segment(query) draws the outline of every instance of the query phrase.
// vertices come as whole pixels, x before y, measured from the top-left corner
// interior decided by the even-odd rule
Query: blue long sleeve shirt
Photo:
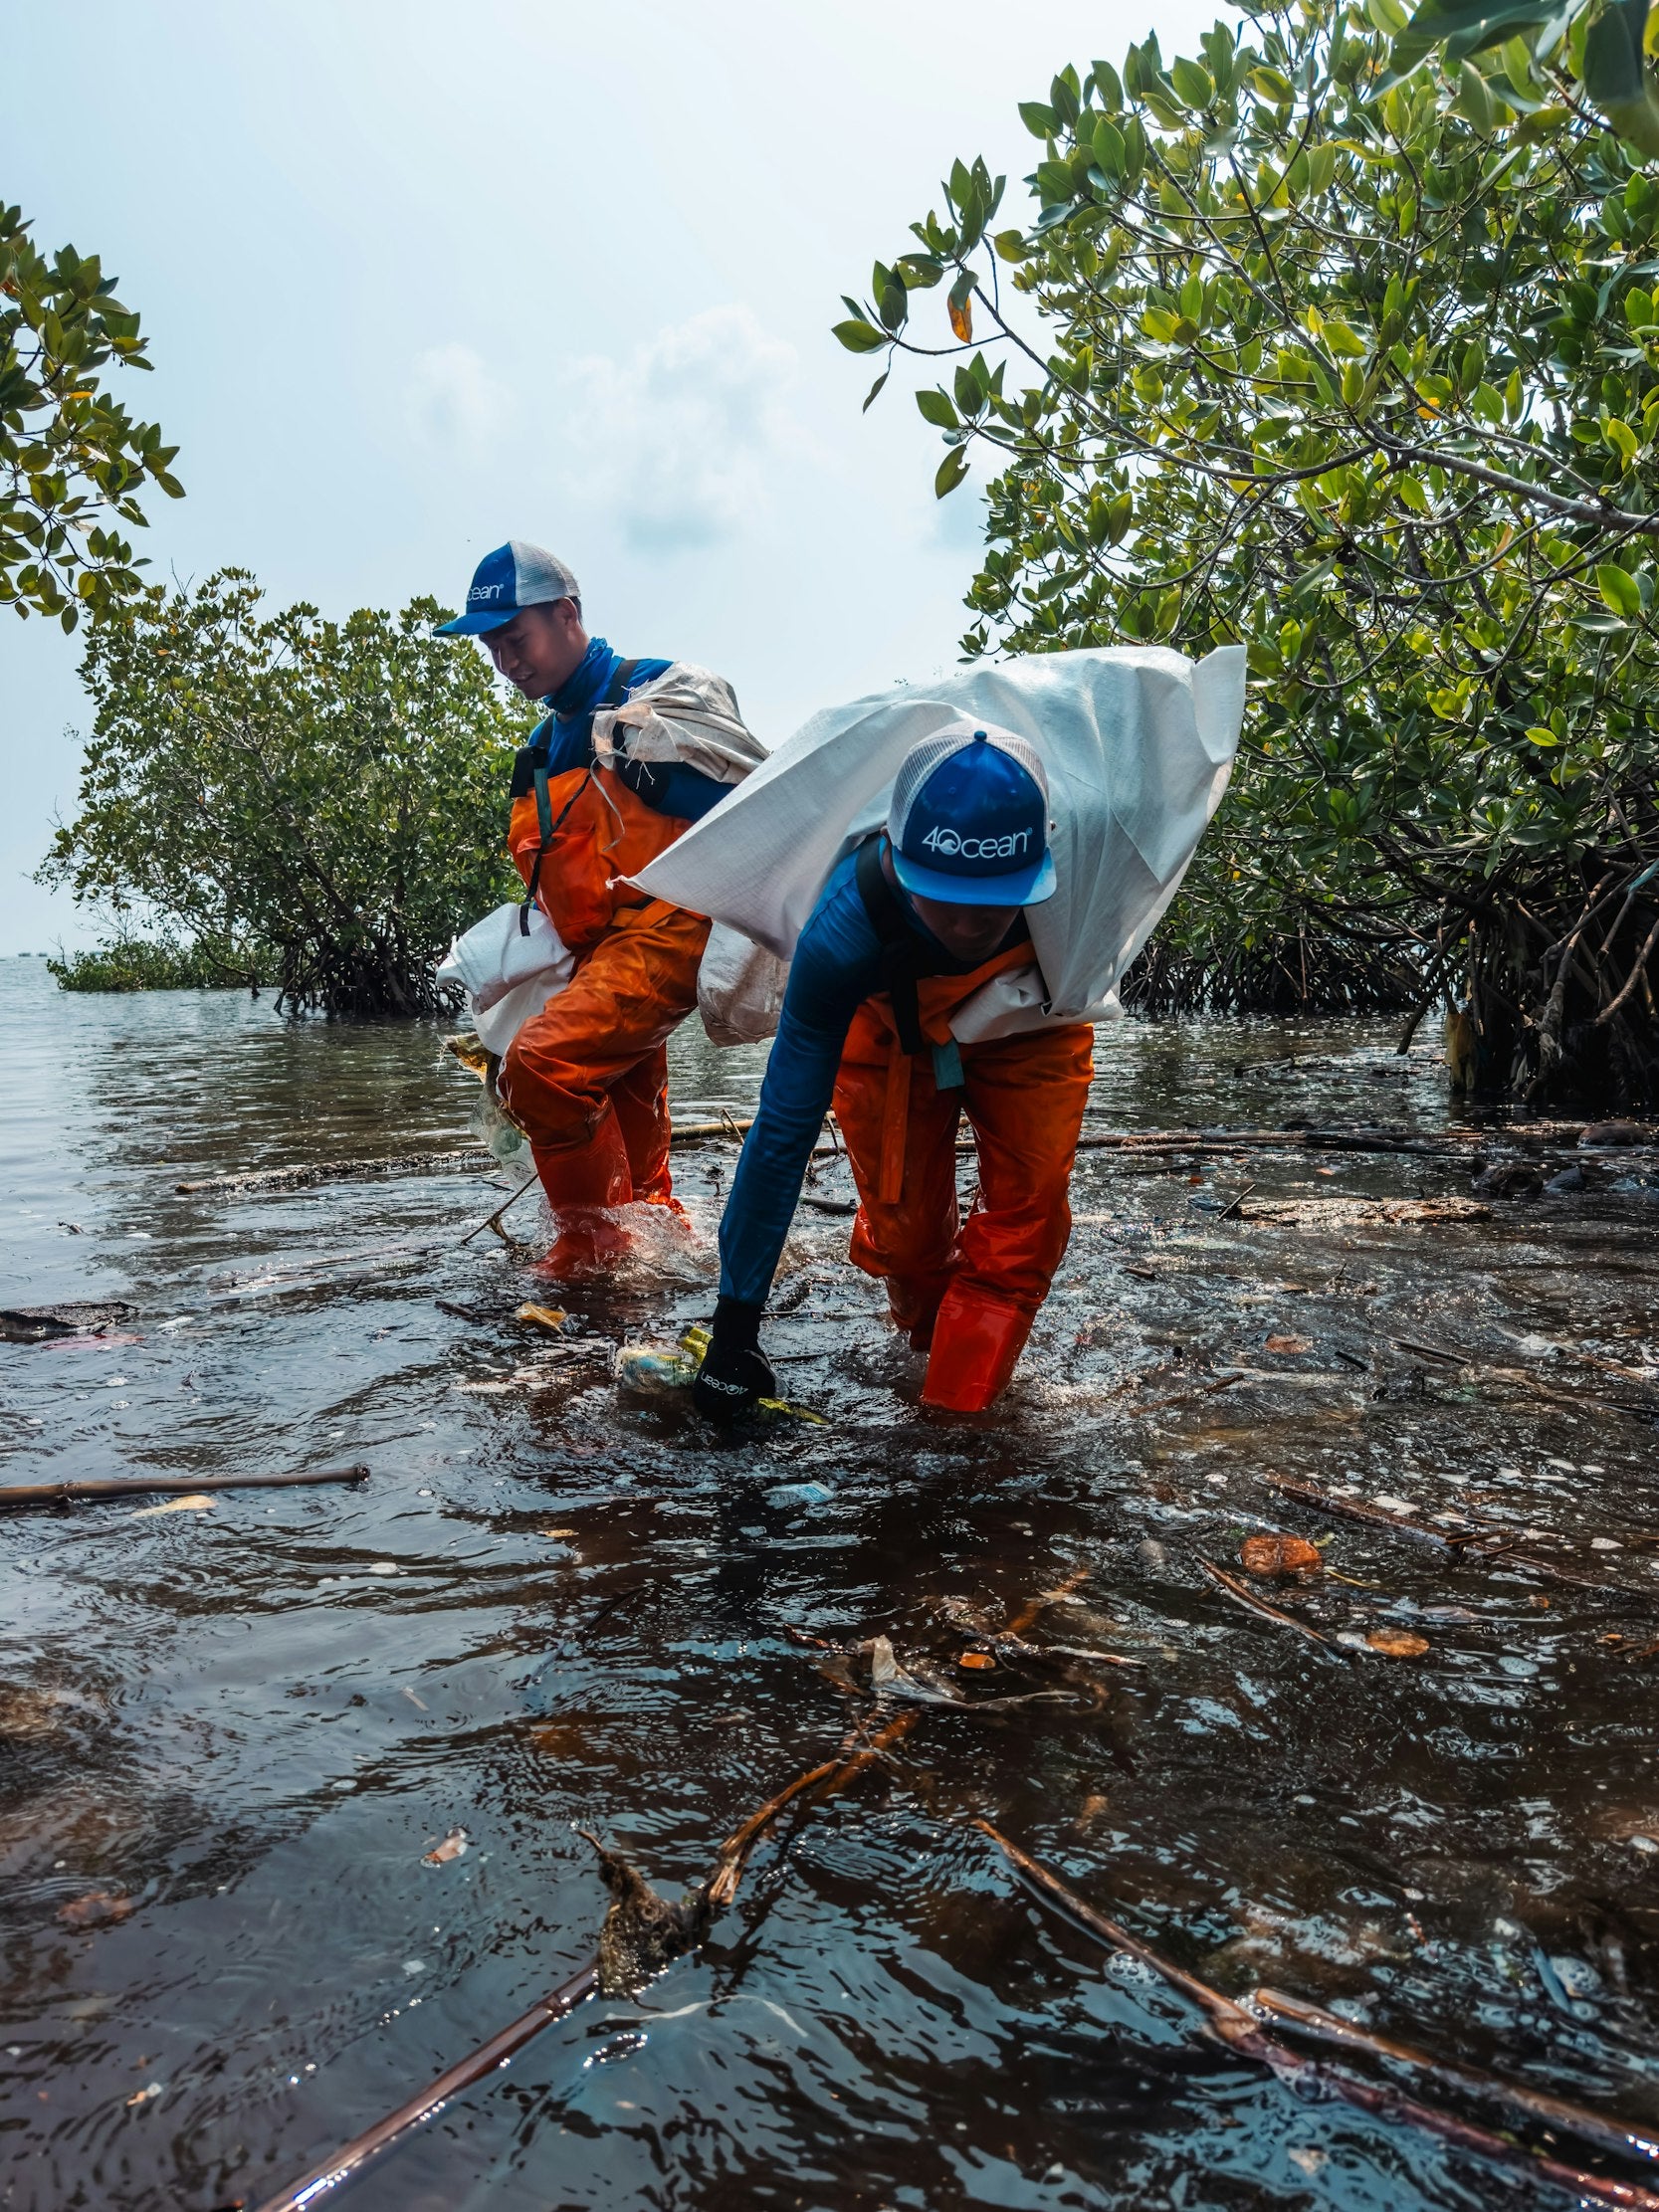
[[[623,659],[603,638],[591,638],[583,659],[560,689],[542,703],[550,711],[532,735],[532,744],[547,737],[549,777],[593,765],[592,718]],[[671,817],[696,820],[709,812],[731,788],[679,761],[628,764],[621,771],[623,779],[653,809]],[[629,695],[664,674],[673,664],[660,658],[637,661],[627,689]]]
[[[882,943],[856,884],[856,850],[834,869],[796,944],[784,1001],[753,1122],[744,1139],[720,1229],[721,1294],[746,1304],[764,1305],[794,1213],[806,1168],[829,1106],[848,1032],[861,1003],[888,987]],[[943,972],[968,972],[951,961],[904,901],[907,919]]]

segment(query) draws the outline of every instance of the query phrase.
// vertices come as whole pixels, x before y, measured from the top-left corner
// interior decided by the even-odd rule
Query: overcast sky
[[[183,0],[0,0],[9,89],[2,199],[21,202],[40,246],[101,253],[150,340],[153,376],[116,375],[118,394],[177,442],[186,502],[149,501],[151,574],[199,580],[226,563],[252,568],[278,605],[305,598],[332,615],[428,593],[458,604],[479,556],[512,534],[548,543],[577,569],[591,625],[629,654],[683,655],[728,675],[756,731],[774,744],[817,707],[953,662],[977,543],[978,504],[967,490],[936,505],[931,488],[940,449],[897,376],[867,416],[859,408],[874,369],[829,338],[841,292],[864,293],[872,260],[901,251],[956,155],[1010,174],[1006,220],[1021,220],[1036,147],[1016,116],[1062,64],[1121,55],[1155,22],[1166,54],[1191,50],[1214,11],[1176,0],[1046,1],[922,0],[704,0],[692,9],[628,0],[575,9],[547,0],[346,0],[190,4]],[[83,709],[78,643],[47,623],[0,621],[0,954],[94,940],[98,923],[30,883],[56,815],[73,813]]]

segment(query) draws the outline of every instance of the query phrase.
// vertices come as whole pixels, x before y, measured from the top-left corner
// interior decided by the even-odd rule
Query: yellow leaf
[[[963,300],[959,304],[953,298],[947,302],[948,315],[951,329],[958,340],[965,344],[972,340],[971,300]]]

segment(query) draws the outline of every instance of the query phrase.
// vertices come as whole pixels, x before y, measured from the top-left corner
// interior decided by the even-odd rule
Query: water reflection
[[[714,1439],[677,1407],[618,1401],[602,1363],[563,1365],[515,1313],[533,1244],[454,1247],[500,1196],[485,1175],[362,1182],[231,1203],[177,1193],[176,1181],[323,1155],[364,1157],[466,1144],[473,1094],[426,1031],[289,1027],[234,995],[61,1000],[26,962],[0,968],[12,1101],[2,1144],[10,1304],[108,1294],[137,1303],[136,1343],[0,1348],[8,1481],[159,1468],[205,1474],[364,1459],[363,1489],[228,1494],[205,1512],[137,1520],[124,1503],[0,1524],[0,2046],[9,2203],[208,2207],[298,2172],[586,1960],[604,1904],[579,1824],[596,1826],[668,1890],[704,1875],[721,1838],[785,1780],[831,1753],[868,1703],[868,1656],[839,1677],[817,1649],[888,1637],[899,1660],[960,1679],[949,1598],[1009,1621],[1046,1592],[1028,1636],[1140,1659],[1083,1696],[1005,1709],[927,1706],[898,1753],[761,1851],[708,1948],[628,2003],[599,2001],[549,2033],[354,2192],[361,2206],[1466,2204],[1512,2193],[1490,2169],[1395,2126],[1297,2099],[1198,2041],[1182,2001],[1035,1912],[969,1819],[983,1813],[1137,1929],[1232,1992],[1276,1984],[1419,2043],[1637,2116],[1659,2114],[1651,2055],[1659,1961],[1652,1424],[1618,1407],[1656,1360],[1652,1216],[1634,1192],[1389,1223],[1366,1201],[1468,1199],[1464,1163],[1397,1155],[1082,1155],[1074,1245],[1002,1416],[943,1425],[918,1415],[919,1363],[880,1323],[880,1291],[845,1267],[845,1220],[802,1214],[769,1331],[791,1394],[825,1408],[834,1426]],[[1362,1029],[1202,1026],[1104,1034],[1092,1126],[1445,1123],[1440,1071]],[[1286,1506],[1258,1480],[1264,1470],[1433,1516],[1479,1512],[1631,1592],[1577,1589]],[[722,1154],[689,1156],[683,1180],[699,1238],[579,1306],[587,1337],[672,1336],[711,1304]],[[1320,1537],[1333,1575],[1275,1599],[1320,1627],[1326,1649],[1236,1607],[1199,1570],[1264,1526]],[[691,1117],[748,1103],[764,1055],[677,1042],[676,1097]],[[127,1916],[77,1930],[58,1911],[96,1893],[131,1901]],[[316,1278],[244,1297],[225,1285],[320,1259]],[[1426,1654],[1391,1661],[1366,1642],[1386,1627],[1421,1635]],[[1254,1182],[1242,1221],[1193,1205]],[[469,1851],[435,1867],[423,1855],[459,1826]]]

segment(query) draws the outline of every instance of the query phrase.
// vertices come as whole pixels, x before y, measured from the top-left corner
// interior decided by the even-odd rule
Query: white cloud
[[[726,306],[705,310],[682,323],[661,329],[622,361],[592,355],[572,365],[559,442],[566,468],[592,497],[610,506],[630,543],[646,549],[678,551],[737,535],[748,517],[766,506],[768,477],[779,459],[807,445],[786,404],[797,366],[793,348],[768,336],[746,307]]]
[[[416,442],[430,449],[453,454],[477,454],[490,445],[509,420],[512,395],[490,373],[478,352],[463,343],[454,342],[425,350],[415,361],[405,392],[405,422]]]

